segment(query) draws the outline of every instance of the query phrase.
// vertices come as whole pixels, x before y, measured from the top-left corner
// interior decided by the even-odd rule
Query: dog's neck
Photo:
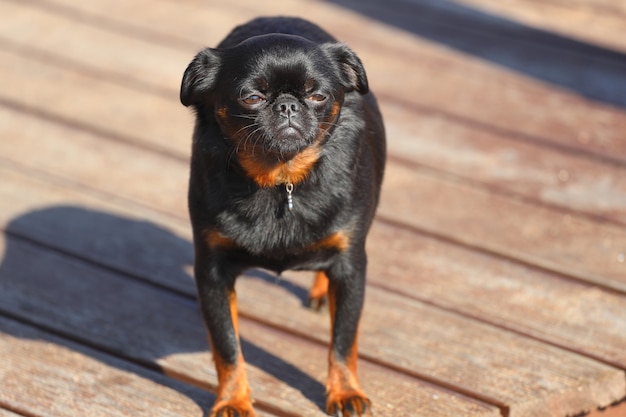
[[[288,161],[282,161],[274,159],[261,157],[253,151],[239,151],[239,160],[242,167],[248,176],[255,181],[258,186],[264,188],[285,185],[290,196],[289,188],[293,192],[293,187],[305,179],[320,157],[319,149],[314,146],[305,149]]]

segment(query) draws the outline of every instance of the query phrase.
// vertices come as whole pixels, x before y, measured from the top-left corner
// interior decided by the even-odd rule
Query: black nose
[[[281,116],[288,117],[301,111],[300,103],[294,99],[284,99],[276,102],[273,107],[273,111],[280,113]]]

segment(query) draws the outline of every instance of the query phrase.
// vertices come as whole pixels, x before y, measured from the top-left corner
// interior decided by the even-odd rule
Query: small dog
[[[386,146],[382,119],[361,62],[354,52],[314,24],[298,18],[273,17],[256,19],[233,30],[215,49],[207,48],[197,54],[184,73],[180,94],[182,105],[194,107],[196,118],[191,161],[188,201],[194,237],[195,257],[194,270],[202,312],[207,325],[218,377],[217,398],[211,413],[212,417],[254,416],[238,333],[237,306],[234,285],[237,276],[251,266],[281,272],[288,269],[317,271],[316,279],[310,293],[310,303],[318,307],[327,297],[332,325],[326,412],[338,416],[364,416],[372,414],[370,402],[359,386],[357,378],[357,334],[364,297],[366,265],[365,240],[376,210],[384,170]]]

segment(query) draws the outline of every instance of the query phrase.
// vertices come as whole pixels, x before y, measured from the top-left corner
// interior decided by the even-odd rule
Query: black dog
[[[361,62],[354,52],[312,23],[297,18],[260,18],[238,27],[215,49],[206,48],[196,56],[185,71],[180,94],[182,104],[194,107],[196,114],[189,189],[189,207],[195,243],[195,275],[203,314],[208,328],[219,381],[217,397],[211,417],[254,416],[238,335],[236,296],[234,288],[236,276],[249,267],[261,267],[279,272],[289,269],[317,270],[317,278],[310,294],[312,304],[319,304],[328,295],[332,334],[327,385],[327,413],[340,416],[362,416],[370,414],[370,402],[360,389],[356,374],[358,326],[364,298],[366,263],[365,240],[377,206],[385,159],[385,138],[382,120]]]

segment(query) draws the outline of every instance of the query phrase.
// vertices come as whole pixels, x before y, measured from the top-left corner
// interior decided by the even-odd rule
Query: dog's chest
[[[338,206],[328,195],[322,196],[317,193],[284,186],[278,186],[271,189],[265,189],[234,203],[231,208],[218,215],[218,228],[222,234],[233,241],[235,245],[253,255],[275,258],[295,257],[320,249],[317,244],[342,229],[342,216]]]

